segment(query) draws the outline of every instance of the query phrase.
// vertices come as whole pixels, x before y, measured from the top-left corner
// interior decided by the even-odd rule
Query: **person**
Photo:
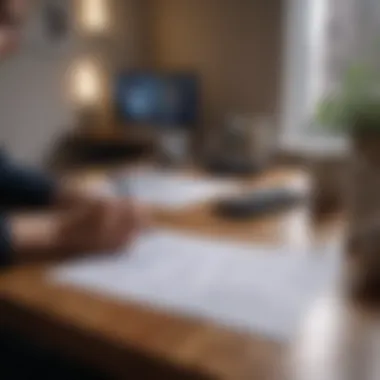
[[[14,162],[0,149],[0,276],[12,266],[49,260],[62,260],[84,253],[112,252],[128,244],[141,227],[144,219],[140,208],[128,199],[96,195],[89,192],[76,190],[41,173]],[[5,379],[53,379],[64,378],[97,379],[102,377],[67,361],[57,354],[25,340],[14,332],[0,329],[0,378]],[[24,18],[27,4],[25,0],[0,0],[0,58],[4,58],[17,49],[19,41],[20,26]],[[20,212],[28,208],[28,213]]]
[[[0,151],[0,200],[1,204],[0,221],[0,270],[14,265],[44,260],[60,260],[79,253],[112,251],[125,245],[131,240],[139,227],[141,219],[141,209],[127,199],[108,198],[94,195],[84,191],[74,190],[42,174],[15,163]],[[24,0],[0,0],[0,58],[4,58],[17,48],[19,41],[20,26],[24,18],[27,4]],[[40,208],[48,206],[49,212],[42,215],[37,212],[25,216],[17,211],[23,208]]]

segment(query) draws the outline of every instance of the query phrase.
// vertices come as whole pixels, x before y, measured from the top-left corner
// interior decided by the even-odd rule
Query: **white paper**
[[[119,194],[129,195],[144,204],[167,208],[176,208],[188,206],[201,202],[205,202],[211,199],[222,195],[231,194],[237,189],[237,185],[225,180],[195,178],[190,176],[181,175],[175,172],[155,169],[139,169],[129,173],[121,180],[117,181],[116,185],[116,189]]]
[[[164,230],[157,230],[141,237],[125,254],[108,255],[95,259],[86,259],[59,267],[49,273],[49,277],[54,281],[90,290],[105,295],[152,306],[178,314],[200,317],[233,328],[259,333],[282,340],[291,337],[299,319],[312,301],[336,274],[338,256],[335,248],[324,254],[317,252],[304,253],[284,248],[270,248],[221,242],[193,237]]]

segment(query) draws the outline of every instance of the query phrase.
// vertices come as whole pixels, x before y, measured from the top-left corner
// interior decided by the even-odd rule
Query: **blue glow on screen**
[[[154,74],[127,74],[120,77],[117,84],[116,98],[117,108],[119,115],[124,122],[136,123],[167,124],[186,125],[195,123],[197,116],[197,82],[195,77],[191,75],[172,75],[162,76]]]

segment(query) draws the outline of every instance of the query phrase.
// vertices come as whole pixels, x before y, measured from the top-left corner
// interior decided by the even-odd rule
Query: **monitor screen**
[[[197,120],[198,106],[198,84],[197,77],[193,74],[182,73],[180,74],[165,74],[150,72],[131,72],[120,75],[117,81],[116,92],[116,102],[117,112],[122,122],[134,124],[147,124],[156,125],[164,127],[183,127],[195,125]]]

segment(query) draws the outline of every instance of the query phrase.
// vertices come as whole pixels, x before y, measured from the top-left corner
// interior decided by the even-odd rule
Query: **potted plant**
[[[319,105],[316,119],[319,125],[323,125],[333,132],[347,133],[351,138],[352,146],[349,181],[345,187],[347,194],[348,218],[347,265],[345,275],[348,293],[358,302],[371,306],[380,306],[380,262],[379,258],[380,228],[380,88],[380,74],[373,65],[354,65],[345,73],[341,88],[333,94],[326,97]]]
[[[333,133],[344,133],[350,137],[352,144],[350,171],[351,172],[349,186],[347,186],[350,217],[351,227],[355,229],[359,224],[362,228],[364,223],[369,223],[380,214],[380,73],[373,64],[356,64],[348,69],[344,75],[340,88],[327,96],[321,101],[317,108],[316,120],[318,124],[327,128]]]
[[[318,105],[316,119],[319,125],[329,128],[331,132],[346,133],[352,138],[353,145],[356,153],[371,154],[378,151],[377,155],[380,163],[380,73],[372,66],[368,64],[357,64],[349,68],[346,72],[343,77],[342,83],[339,89],[327,95]]]

